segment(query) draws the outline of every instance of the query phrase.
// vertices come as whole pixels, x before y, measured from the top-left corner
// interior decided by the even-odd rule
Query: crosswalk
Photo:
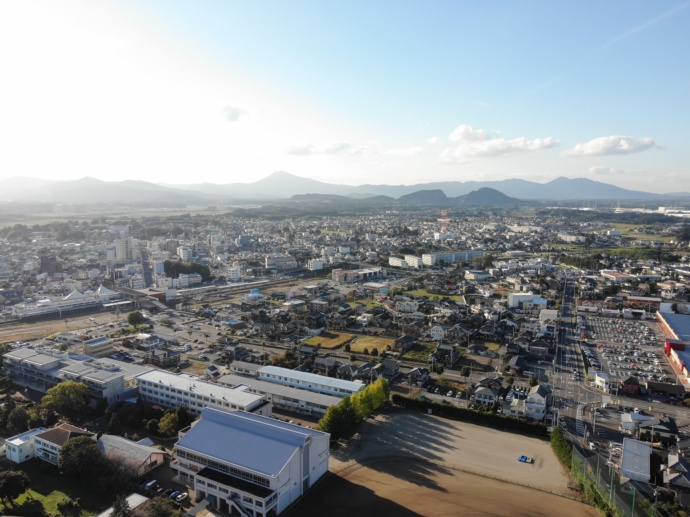
[[[583,418],[583,414],[585,406],[584,404],[578,404],[576,412],[576,428],[578,436],[585,436],[585,424]]]

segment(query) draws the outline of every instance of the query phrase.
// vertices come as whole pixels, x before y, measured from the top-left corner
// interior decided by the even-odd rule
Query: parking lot
[[[600,317],[587,317],[587,329],[588,345],[596,344],[585,349],[590,363],[590,372],[601,371],[608,374],[612,387],[631,375],[639,378],[664,382],[676,382],[676,377],[663,352],[664,337],[656,327],[655,323],[637,320],[625,320]]]

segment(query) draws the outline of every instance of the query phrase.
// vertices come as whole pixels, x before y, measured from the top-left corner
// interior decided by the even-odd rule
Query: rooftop
[[[328,437],[325,433],[246,412],[228,412],[206,407],[201,413],[201,417],[177,444],[177,448],[184,448],[228,464],[236,465],[244,469],[270,477],[276,477],[299,448],[304,447],[313,436]]]
[[[316,383],[331,388],[337,388],[345,390],[359,391],[365,387],[363,383],[356,381],[350,381],[334,378],[327,377],[315,374],[273,366],[264,366],[259,369],[259,375],[267,375],[282,376],[299,381]]]

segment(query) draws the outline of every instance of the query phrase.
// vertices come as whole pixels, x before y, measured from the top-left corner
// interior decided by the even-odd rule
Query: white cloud
[[[312,144],[306,144],[302,145],[291,146],[286,149],[286,153],[293,155],[300,156],[308,156],[314,154],[318,154],[316,147]]]
[[[245,110],[241,108],[227,105],[221,111],[221,116],[227,121],[233,122],[238,120],[242,116],[247,114]]]
[[[558,146],[560,142],[552,137],[532,139],[521,137],[510,139],[491,137],[485,130],[473,128],[467,125],[460,125],[449,136],[449,141],[458,143],[453,147],[447,148],[440,154],[439,161],[446,164],[453,164],[466,163],[467,157],[490,157],[519,152],[534,152]]]
[[[471,126],[467,125],[460,125],[450,134],[448,138],[451,142],[455,142],[469,140],[485,140],[489,138],[489,137],[486,131],[482,129],[475,130]]]
[[[427,139],[427,144],[433,145],[441,142],[442,140],[438,137],[434,136]]]
[[[327,145],[322,152],[325,154],[337,154],[349,150],[352,146],[348,143],[344,142],[338,142]]]
[[[654,147],[659,147],[651,137],[639,138],[615,135],[597,138],[585,143],[578,144],[573,148],[565,151],[562,155],[571,157],[580,156],[599,156],[629,154],[638,152],[642,152]]]
[[[422,148],[417,146],[410,146],[410,147],[398,149],[393,149],[385,152],[384,154],[392,155],[405,156],[417,156],[422,152]]]
[[[593,166],[588,169],[589,175],[598,176],[607,176],[625,174],[626,171],[619,169],[603,166]]]
[[[329,155],[338,154],[350,151],[348,154],[362,154],[365,150],[362,148],[352,150],[351,144],[344,142],[336,142],[320,147],[312,143],[291,146],[286,149],[286,153],[297,156],[307,156],[321,154],[327,154]]]

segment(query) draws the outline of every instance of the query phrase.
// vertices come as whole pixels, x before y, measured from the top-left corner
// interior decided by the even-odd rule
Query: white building
[[[389,266],[394,267],[405,268],[409,267],[406,261],[400,257],[390,256],[389,259]]]
[[[283,385],[244,376],[232,374],[221,376],[217,381],[218,384],[235,387],[246,386],[249,391],[265,396],[274,408],[279,408],[301,414],[306,414],[321,417],[330,406],[338,404],[342,399],[338,397]],[[242,363],[248,366],[236,365],[239,361],[234,361],[235,371],[247,374],[250,367],[255,366],[254,373],[261,367],[252,363]]]
[[[228,513],[235,511],[244,516],[261,517],[271,514],[278,515],[303,495],[320,478],[328,472],[330,436],[325,433],[272,419],[242,412],[228,412],[209,408],[202,411],[201,417],[181,438],[176,445],[174,459],[171,466],[177,473],[180,482],[193,487],[196,502],[211,496],[218,510]]]
[[[272,412],[272,406],[263,395],[250,392],[245,385],[232,388],[201,380],[197,377],[186,374],[175,374],[161,370],[154,370],[137,377],[139,388],[139,395],[141,400],[152,404],[156,404],[166,408],[174,409],[181,405],[185,406],[189,412],[195,415],[201,413],[204,408],[212,407],[228,411],[245,411],[270,416]]]
[[[115,240],[115,259],[117,264],[126,264],[134,261],[137,257],[136,243],[134,237],[123,235]]]
[[[508,308],[519,308],[523,304],[532,304],[543,305],[545,309],[547,302],[547,300],[543,298],[538,294],[530,293],[508,293]]]
[[[349,396],[363,390],[365,385],[358,381],[353,382],[290,369],[273,366],[264,366],[258,370],[258,378],[261,380],[326,394],[341,397]]]
[[[312,259],[308,261],[307,265],[307,269],[311,271],[322,270],[327,263],[327,261],[323,259]]]
[[[4,446],[6,457],[9,461],[16,463],[21,463],[35,457],[34,441],[33,439],[35,435],[41,433],[47,429],[40,427],[14,436],[7,439]]]
[[[226,269],[226,278],[231,281],[239,281],[241,278],[241,267],[237,261],[234,264]]]
[[[96,435],[86,430],[67,423],[60,423],[54,427],[46,430],[33,436],[35,453],[35,457],[52,464],[59,466],[61,458],[61,448],[72,438],[83,436],[91,437],[95,441]]]
[[[184,246],[179,246],[177,249],[177,254],[181,261],[186,262],[188,262],[192,260],[193,252],[191,248]]]
[[[408,267],[419,269],[423,267],[423,262],[421,257],[418,257],[414,255],[406,255],[405,254],[404,259]]]

